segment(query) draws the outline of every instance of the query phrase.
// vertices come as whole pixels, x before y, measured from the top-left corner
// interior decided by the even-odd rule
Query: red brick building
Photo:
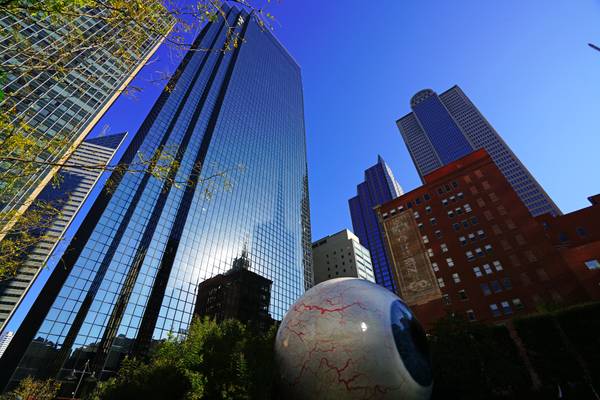
[[[547,237],[559,252],[589,297],[595,300],[600,300],[600,195],[596,195],[589,198],[591,206],[557,217],[546,215],[540,216],[536,218],[543,225]]]
[[[479,150],[427,175],[424,185],[381,206],[377,209],[399,294],[411,307],[421,322],[427,327],[448,312],[463,314],[467,319],[488,322],[500,321],[514,315],[535,311],[537,306],[546,303],[571,303],[588,300],[589,296],[581,289],[581,285],[549,238],[542,224],[532,216],[484,149]]]

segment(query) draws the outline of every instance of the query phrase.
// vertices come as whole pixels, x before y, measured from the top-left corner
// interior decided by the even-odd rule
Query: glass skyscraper
[[[394,177],[392,172],[381,156],[378,156],[378,162],[364,172],[364,181],[357,186],[357,195],[349,200],[349,205],[354,233],[358,236],[360,243],[370,251],[373,267],[376,282],[394,292],[396,290],[388,258],[386,253],[378,220],[374,208],[402,195],[403,191],[399,184]]]
[[[46,263],[55,248],[63,238],[69,225],[85,201],[103,172],[101,169],[87,169],[80,166],[108,165],[127,134],[121,133],[88,139],[78,146],[58,172],[60,184],[48,183],[36,199],[50,205],[56,209],[57,215],[47,216],[47,222],[43,228],[31,233],[40,239],[29,248],[22,260],[22,265],[16,272],[14,277],[0,281],[0,331],[4,328],[14,310],[24,297],[30,286]]]
[[[21,134],[31,139],[55,144],[51,153],[42,149],[35,160],[50,163],[58,163],[65,160],[77,145],[81,143],[94,125],[160,45],[163,38],[158,32],[168,32],[175,20],[166,16],[150,21],[146,27],[132,22],[112,25],[106,22],[107,10],[89,8],[76,17],[63,17],[55,15],[42,18],[39,13],[29,14],[25,11],[0,14],[0,29],[3,33],[0,43],[0,63],[6,76],[2,83],[4,93],[12,93],[0,99],[0,109]],[[0,212],[23,211],[50,180],[57,168],[48,164],[39,166],[36,172],[19,179],[14,190],[6,193],[0,190]],[[10,173],[16,163],[2,162],[0,166],[0,181],[6,176],[18,176],[18,171]],[[35,68],[39,63],[39,58],[45,60],[54,57],[62,61],[54,68]],[[0,132],[0,145],[9,138],[6,132]],[[119,55],[124,45],[128,55]],[[21,121],[27,125],[27,130],[15,121]],[[154,3],[158,0],[147,0]]]
[[[397,121],[398,127],[421,178],[436,169],[481,148],[485,149],[505,176],[533,216],[549,213],[560,216],[560,211],[543,189],[481,113],[457,85],[438,96],[435,92],[429,89],[423,90],[413,96],[410,103],[412,111]]]
[[[195,49],[221,49],[227,38],[228,29],[233,28],[240,35],[239,45],[230,51],[188,51],[169,85],[174,89],[163,92],[123,155],[122,162],[131,162],[139,151],[149,156],[159,149],[171,149],[178,162],[169,164],[171,179],[158,179],[150,173],[128,173],[110,179],[116,188],[102,192],[87,215],[75,237],[18,330],[3,359],[0,374],[3,382],[16,381],[27,375],[67,377],[74,369],[81,370],[87,362],[101,379],[112,374],[126,354],[145,352],[154,341],[166,338],[169,333],[185,334],[191,322],[200,282],[231,269],[233,262],[246,250],[251,271],[273,281],[269,313],[278,320],[312,282],[312,267],[302,84],[300,67],[272,34],[244,12],[231,7],[227,12],[227,24],[222,20],[205,26],[193,44]]]

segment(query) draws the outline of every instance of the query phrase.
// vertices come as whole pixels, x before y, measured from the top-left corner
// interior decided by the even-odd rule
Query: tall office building
[[[81,143],[94,125],[160,45],[163,37],[156,32],[168,32],[174,20],[159,20],[146,27],[133,23],[128,24],[108,25],[105,21],[107,11],[91,8],[79,17],[62,20],[60,16],[43,18],[26,12],[6,13],[0,16],[0,27],[4,34],[0,42],[0,62],[6,75],[3,85],[4,93],[12,93],[0,100],[0,109],[23,135],[49,144],[53,151],[40,150],[36,160],[59,164]],[[50,180],[57,167],[41,164],[34,173],[18,179],[16,189],[6,192],[0,191],[0,212],[23,211]],[[0,163],[0,181],[6,176],[18,176],[18,163]],[[61,62],[54,68],[34,69],[43,61],[54,57]],[[127,46],[127,55],[121,54],[122,46]],[[23,129],[18,120],[29,126],[27,130]],[[8,109],[14,109],[16,114],[8,113]],[[4,136],[0,136],[1,141],[7,140]],[[15,219],[7,219],[11,224]]]
[[[358,237],[348,230],[345,229],[337,233],[323,238],[313,243],[312,247],[313,251],[313,271],[315,284],[331,279],[343,277],[352,277],[364,279],[374,283],[375,281],[370,253],[365,247],[360,244]]]
[[[2,332],[0,335],[0,359],[1,359],[4,352],[8,346],[12,339],[14,335],[14,332],[10,331],[5,331],[7,332]]]
[[[240,44],[230,51],[188,51],[166,90],[162,93],[125,152],[121,162],[130,163],[138,152],[152,154],[159,148],[174,150],[177,162],[168,164],[171,179],[158,179],[150,173],[125,173],[122,177],[111,176],[108,190],[104,190],[95,202],[61,260],[61,268],[55,268],[5,354],[0,374],[1,383],[18,381],[27,375],[66,377],[87,362],[101,379],[112,374],[125,354],[145,352],[153,342],[167,337],[170,333],[185,334],[192,319],[200,282],[231,269],[233,260],[246,248],[252,271],[272,281],[269,313],[279,320],[312,281],[311,249],[306,247],[306,235],[310,235],[302,82],[300,68],[274,36],[243,11],[232,8],[227,11],[227,23],[222,20],[206,25],[193,43],[194,48],[221,48],[231,27],[240,35]],[[227,182],[218,175],[226,171]]]
[[[378,163],[364,171],[364,181],[357,186],[357,195],[349,200],[349,204],[354,233],[360,238],[360,243],[370,251],[376,282],[394,292],[396,289],[382,239],[380,228],[374,208],[403,194],[402,189],[394,177],[392,172],[381,156],[378,156]]]
[[[536,311],[545,304],[569,304],[597,299],[600,291],[586,292],[573,270],[547,236],[549,230],[530,214],[502,173],[483,148],[456,160],[425,176],[425,184],[377,208],[399,293],[426,329],[432,328],[436,321],[450,314],[461,315],[468,320],[492,323]],[[584,273],[584,261],[593,258],[593,252],[588,252],[576,268],[580,269],[580,276],[592,280],[595,273]],[[544,215],[546,222],[560,224],[560,220]],[[582,243],[591,243],[587,238]]]
[[[410,102],[412,112],[398,120],[397,124],[414,163],[423,182],[424,176],[437,169],[474,151],[482,148],[486,150],[525,204],[533,216],[549,213],[560,216],[561,212],[539,184],[481,113],[458,86],[454,86],[440,95],[429,89],[423,90],[414,95]]]
[[[37,200],[49,205],[57,211],[56,215],[48,216],[47,221],[41,229],[31,233],[40,239],[28,249],[21,266],[14,277],[0,282],[0,330],[4,327],[10,317],[24,297],[33,281],[44,266],[55,248],[64,236],[65,232],[102,173],[101,169],[81,168],[87,166],[108,165],[122,142],[126,134],[122,133],[89,139],[81,143],[59,171],[58,185],[49,182],[37,197]]]

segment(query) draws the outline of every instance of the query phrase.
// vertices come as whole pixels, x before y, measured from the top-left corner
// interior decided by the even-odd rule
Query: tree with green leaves
[[[270,399],[272,394],[275,369],[274,364],[274,342],[276,326],[265,334],[248,327],[237,320],[227,320],[221,323],[208,319],[193,321],[185,339],[170,337],[155,348],[148,360],[126,359],[116,377],[99,384],[91,398],[99,400],[114,400],[138,398],[152,399]]]
[[[60,384],[54,380],[50,379],[46,380],[36,380],[30,377],[27,377],[20,381],[19,386],[9,393],[0,396],[0,400],[54,400],[56,397],[60,388]]]

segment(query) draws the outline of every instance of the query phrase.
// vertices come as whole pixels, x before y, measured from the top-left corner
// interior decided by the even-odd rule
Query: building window
[[[471,177],[469,175],[465,175],[464,177],[465,183],[470,184],[472,181]]]
[[[518,267],[522,264],[521,263],[517,255],[515,254],[510,254],[509,257],[513,266]]]
[[[510,279],[511,278],[506,277],[502,279],[502,284],[505,290],[511,290],[512,288],[512,283]]]
[[[448,248],[446,244],[444,243],[443,242],[440,246],[442,252],[444,252],[444,253],[448,251]]]
[[[494,224],[492,227],[492,229],[495,235],[499,235],[502,234],[502,230],[501,229],[498,225]]]
[[[471,217],[470,221],[472,225],[476,225],[478,222],[478,221],[477,217]]]
[[[538,260],[534,253],[530,250],[526,250],[528,251],[525,251],[525,255],[528,261],[531,262],[535,262]]]
[[[453,218],[454,216],[454,212],[451,210],[450,209],[447,213],[448,217]]]
[[[472,242],[474,242],[476,239],[475,234],[471,233],[468,236],[469,240]]]
[[[459,239],[460,244],[463,246],[465,246],[467,243],[467,241],[465,237],[464,236],[460,236]]]
[[[501,271],[503,270],[502,263],[501,265],[500,261],[496,260],[497,261],[493,261],[493,264],[496,270],[497,271]]]
[[[433,218],[430,218],[430,222],[432,226],[435,226],[437,223],[437,221],[435,217],[431,217]]]
[[[423,223],[419,223],[418,226],[419,230],[422,231],[424,227]]]
[[[452,202],[456,202],[456,197],[454,196],[452,196],[448,199]]]
[[[423,197],[425,201],[429,201],[431,198],[431,196],[427,193],[426,192],[423,196]]]
[[[478,188],[474,186],[470,186],[470,190],[471,194],[476,195],[479,193]]]
[[[485,189],[483,190],[487,190],[491,189],[491,186],[488,181],[482,181],[482,187]]]
[[[485,207],[485,201],[481,198],[479,198],[476,200],[479,207]]]
[[[470,321],[475,321],[476,319],[474,311],[471,309],[470,309],[466,311],[467,319]]]
[[[460,193],[456,193],[458,194],[456,195],[458,199],[463,199],[464,197],[464,196],[463,192],[458,192]]]
[[[440,271],[439,270],[439,267],[437,263],[435,262],[433,262],[432,265],[433,270],[436,272]]]
[[[442,202],[443,206],[447,207],[446,206],[448,205],[448,201],[447,199],[443,199]]]
[[[508,301],[502,301],[501,304],[502,309],[505,315],[509,315],[513,313],[512,309]]]
[[[429,214],[433,211],[432,210],[431,206],[426,206],[425,209],[426,213]]]
[[[495,304],[490,304],[489,306],[493,317],[497,317],[501,315],[501,313],[497,305]]]
[[[434,255],[434,253],[432,249],[430,248],[426,250],[428,251],[427,252],[429,257],[433,257]]]
[[[409,201],[407,204],[407,208],[412,208],[413,206],[412,202]]]
[[[485,254],[481,248],[476,248],[475,251],[476,255],[480,257],[483,257]]]
[[[456,181],[452,181],[451,183],[453,188],[457,188],[458,187],[458,183]]]
[[[516,310],[520,310],[524,309],[524,305],[522,302],[519,298],[516,298],[512,300],[513,306],[514,306]]]
[[[442,233],[441,230],[436,230],[434,233],[437,238],[441,238],[442,237]]]
[[[493,250],[491,245],[489,244],[488,244],[484,246],[484,248],[487,253],[491,253]]]
[[[485,297],[491,294],[492,293],[490,287],[489,289],[489,285],[486,283],[482,283],[480,286]]]
[[[455,212],[458,216],[459,215],[463,213],[463,211],[461,207],[457,207],[456,209],[455,207]]]
[[[499,200],[498,196],[493,192],[492,192],[488,195],[490,199],[493,202],[498,202]]]
[[[460,224],[458,223],[453,223],[452,226],[454,231],[456,231],[460,230]]]
[[[421,218],[420,217],[420,215],[418,211],[414,211],[413,214],[415,219]]]
[[[422,237],[423,243],[427,244],[428,242],[429,244],[429,240],[427,235],[423,235]]]
[[[452,267],[454,266],[454,262],[452,258],[446,258],[446,260],[448,267]]]
[[[469,213],[472,212],[472,208],[471,208],[470,204],[466,203],[468,204],[466,204],[463,206],[465,211],[465,212]]]
[[[449,295],[447,294],[443,294],[442,297],[442,301],[444,305],[449,305],[451,304],[451,300]]]
[[[483,275],[479,267],[475,267],[474,266],[473,271],[476,277],[481,277]]]
[[[466,253],[465,253],[468,260],[471,261],[475,259],[475,257],[472,251],[466,251]]]
[[[415,200],[415,204],[417,205],[421,204],[421,200],[420,197],[417,197]]]
[[[458,290],[459,298],[463,301],[469,300],[465,290]]]
[[[559,235],[559,241],[562,243],[564,243],[568,241],[568,235],[564,232],[560,232]]]
[[[468,220],[464,220],[463,219],[462,224],[464,228],[468,228],[469,226],[469,224]]]
[[[445,284],[443,279],[442,278],[438,278],[437,280],[438,282],[438,286],[441,288],[445,287]]]
[[[590,270],[595,270],[600,269],[600,262],[596,259],[592,259],[584,262],[585,266]]]
[[[496,280],[490,282],[491,287],[494,293],[497,293],[502,292],[502,289],[498,281]]]
[[[577,227],[576,229],[576,233],[581,237],[583,238],[587,237],[587,232],[585,228],[581,227]]]
[[[490,221],[491,220],[494,218],[492,213],[488,210],[486,210],[484,211],[484,215],[486,219],[486,220]]]
[[[525,239],[522,234],[517,234],[516,236],[515,234],[515,239],[518,245],[525,245],[526,243]]]
[[[488,264],[484,264],[483,267],[486,274],[488,274],[488,275],[493,273],[493,271],[490,265]]]
[[[478,230],[477,233],[480,239],[484,239],[486,236],[485,232],[483,231],[485,230]]]
[[[452,274],[452,278],[454,282],[455,283],[460,283],[461,281],[458,273],[454,273]]]

